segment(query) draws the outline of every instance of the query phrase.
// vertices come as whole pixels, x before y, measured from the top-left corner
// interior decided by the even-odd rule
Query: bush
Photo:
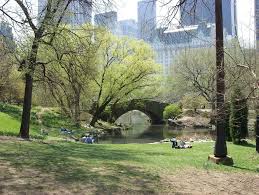
[[[230,127],[230,120],[231,110],[231,106],[230,102],[226,102],[225,105],[225,111],[226,115],[225,119],[225,123],[226,139],[228,141],[232,141],[232,139]]]
[[[164,119],[167,119],[172,118],[172,119],[176,118],[182,114],[182,110],[180,106],[177,104],[171,104],[165,108],[163,114]]]
[[[231,99],[231,108],[230,119],[229,123],[231,135],[233,143],[238,144],[240,144],[242,139],[246,138],[248,134],[248,111],[247,100],[246,100],[241,92],[241,89],[237,87],[234,91],[232,96]]]

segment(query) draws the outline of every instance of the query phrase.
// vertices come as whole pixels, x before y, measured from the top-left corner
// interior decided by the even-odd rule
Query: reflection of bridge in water
[[[132,100],[128,102],[123,102],[115,105],[115,106],[112,107],[111,112],[111,116],[103,116],[102,119],[107,121],[108,120],[112,120],[110,121],[114,122],[121,116],[126,113],[130,111],[136,110],[140,111],[144,113],[151,119],[151,123],[154,124],[162,124],[164,123],[163,116],[163,112],[166,106],[170,104],[166,103],[163,103],[155,101],[149,100]]]

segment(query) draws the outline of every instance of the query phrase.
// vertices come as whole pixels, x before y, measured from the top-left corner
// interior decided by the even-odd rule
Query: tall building
[[[81,25],[87,23],[91,23],[92,17],[92,0],[74,0],[70,5],[68,9],[67,16],[66,18],[67,22],[68,23],[72,25]]]
[[[9,40],[13,40],[14,37],[13,36],[12,28],[9,23],[5,22],[0,22],[0,36],[2,36],[6,39]]]
[[[161,28],[156,31],[158,31],[157,35],[158,35],[152,44],[152,46],[156,54],[156,62],[163,66],[164,76],[169,74],[175,59],[175,56],[181,52],[193,48],[208,48],[213,46],[215,41],[215,24],[202,23],[198,25],[192,25],[183,27],[179,27],[175,29]]]
[[[259,52],[259,0],[255,0],[255,28],[256,34],[255,32],[256,47]]]
[[[94,16],[94,23],[96,26],[100,26],[104,27],[110,31],[115,34],[117,34],[118,28],[118,19],[117,12],[113,11],[109,11],[111,12],[108,12],[97,14]]]
[[[70,4],[66,12],[64,17],[63,22],[71,25],[74,26],[82,25],[86,23],[91,23],[92,17],[92,0],[73,0]],[[38,14],[39,20],[42,18],[45,12],[46,6],[48,0],[38,0]],[[64,0],[64,3],[66,3],[66,0]],[[62,5],[58,6],[61,7],[62,7]]]
[[[186,0],[186,2],[181,6],[180,10],[181,14],[180,23],[184,26],[192,25],[196,25],[200,23],[200,22],[215,23],[215,5],[214,1],[210,0],[200,0],[196,1],[192,0]],[[235,36],[236,34],[236,0],[223,0],[222,3],[223,19],[223,23],[224,27],[229,35],[231,35]]]
[[[156,0],[143,0],[138,2],[138,38],[142,39],[148,42],[152,42],[154,38],[156,29]]]
[[[123,20],[119,21],[119,35],[126,36],[133,38],[137,38],[138,36],[138,26],[136,21],[132,19],[128,19],[130,20]]]

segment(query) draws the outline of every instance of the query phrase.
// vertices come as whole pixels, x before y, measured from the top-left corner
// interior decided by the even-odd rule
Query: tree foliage
[[[0,36],[0,101],[4,102],[13,103],[20,103],[22,102],[23,90],[22,91],[23,87],[24,87],[22,77],[23,79],[23,75],[17,71],[17,65],[13,62],[15,61],[13,56],[14,50],[13,51],[14,42],[11,42],[11,40],[6,41],[6,38]]]
[[[165,108],[163,114],[164,119],[174,119],[178,117],[182,114],[182,110],[180,106],[177,104],[171,104],[166,107]]]
[[[207,49],[192,49],[186,50],[179,54],[176,58],[173,65],[172,74],[174,77],[173,87],[177,88],[174,91],[182,96],[188,93],[192,93],[203,96],[211,105],[212,109],[215,107],[216,95],[216,80],[215,57],[215,48],[209,48]],[[242,66],[242,64],[248,64],[254,69],[256,66],[256,61],[254,50],[241,48],[237,40],[232,40],[226,44],[225,55],[225,63],[226,85],[226,98],[229,99],[232,89],[238,84],[243,90],[245,96],[250,97],[254,92],[254,79],[251,75],[250,71]]]
[[[93,86],[95,90],[95,103],[93,107],[93,119],[90,125],[94,125],[100,115],[108,105],[116,104],[124,100],[128,100],[136,98],[150,98],[153,93],[147,93],[151,88],[154,94],[159,83],[158,82],[159,66],[154,62],[153,51],[145,42],[127,38],[126,37],[120,38],[114,36],[108,33],[95,36],[95,41],[101,42],[101,46],[98,50],[97,54],[99,57],[96,66],[98,74],[93,79]]]
[[[238,144],[240,144],[242,139],[246,138],[248,134],[248,112],[247,101],[242,93],[240,88],[238,87],[236,87],[233,92],[231,99],[231,105],[230,124],[230,130],[232,138],[233,143]]]
[[[96,33],[91,26],[85,25],[87,26],[82,27],[80,31],[73,32],[69,27],[66,29],[60,29],[62,32],[55,37],[51,46],[45,46],[40,48],[40,56],[42,64],[48,64],[48,66],[42,66],[38,69],[40,81],[41,81],[43,86],[45,84],[51,95],[62,109],[62,111],[72,118],[79,127],[80,123],[80,114],[85,104],[89,98],[86,98],[91,95],[90,80],[96,75],[95,66],[97,58],[96,53],[99,47],[99,43],[92,41],[93,34]]]

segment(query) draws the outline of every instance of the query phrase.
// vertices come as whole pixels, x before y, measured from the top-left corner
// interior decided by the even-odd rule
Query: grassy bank
[[[75,130],[79,134],[81,134],[83,130],[81,129],[77,129],[73,122],[67,117],[61,114],[58,109],[51,108],[33,107],[31,114],[31,122],[30,133],[31,137],[36,138],[45,138],[41,131],[43,130],[48,133],[48,137],[60,137],[60,128],[62,127]],[[6,104],[0,103],[0,135],[17,136],[19,132],[22,109],[20,106]]]
[[[220,166],[209,163],[206,159],[213,150],[214,143],[195,143],[193,149],[181,150],[171,149],[170,144],[139,144],[117,145],[91,145],[61,142],[47,143],[39,142],[28,142],[12,140],[0,141],[0,181],[0,189],[12,190],[15,189],[19,192],[25,189],[29,192],[52,192],[56,190],[63,190],[63,192],[78,193],[85,189],[90,189],[92,194],[131,193],[149,194],[167,191],[166,177],[170,175],[179,175],[179,179],[184,179],[186,177],[185,170],[193,170],[195,174],[205,171],[214,173],[221,172],[229,174],[237,173],[253,175],[258,174],[259,156],[255,152],[255,147],[252,143],[246,147],[228,144],[229,153],[234,159],[235,163],[234,167]],[[14,173],[20,183],[15,182],[8,184],[10,176],[10,171]],[[4,170],[5,165],[9,171]]]

